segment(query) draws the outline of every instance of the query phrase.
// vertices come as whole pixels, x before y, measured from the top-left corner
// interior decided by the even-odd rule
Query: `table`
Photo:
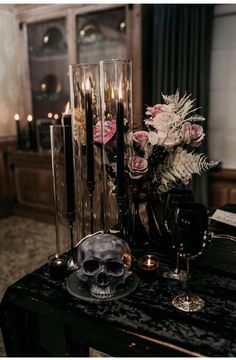
[[[67,291],[64,283],[50,279],[46,265],[27,275],[8,288],[4,296],[0,307],[1,327],[6,349],[7,356],[88,356],[88,346],[116,357],[152,357],[198,356],[221,357],[236,356],[235,328],[236,324],[236,241],[218,239],[213,241],[202,257],[192,262],[192,272],[191,285],[195,290],[205,301],[205,309],[195,313],[184,313],[172,307],[171,300],[184,287],[183,283],[172,280],[166,280],[160,276],[159,281],[152,283],[145,283],[141,281],[137,289],[130,295],[122,299],[99,304],[82,301],[70,295]],[[170,254],[166,254],[159,249],[162,271],[167,270],[173,263]],[[138,252],[134,256],[140,256]]]

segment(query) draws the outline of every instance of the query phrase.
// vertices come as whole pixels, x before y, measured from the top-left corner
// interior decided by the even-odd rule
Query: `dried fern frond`
[[[220,161],[207,161],[206,155],[193,153],[193,152],[189,153],[179,146],[174,152],[170,153],[163,164],[159,164],[157,168],[157,173],[160,180],[160,184],[157,189],[157,193],[162,193],[168,191],[175,186],[176,183],[180,181],[184,184],[187,185],[191,179],[193,174],[195,173],[200,175],[203,171],[206,171],[218,165]]]
[[[185,119],[187,115],[197,110],[192,108],[195,101],[195,99],[191,100],[190,98],[191,94],[187,96],[186,92],[182,98],[180,98],[179,90],[177,90],[175,94],[170,95],[166,95],[162,94],[163,99],[165,103],[165,104],[170,106],[171,112],[175,112],[177,114],[183,119]]]
[[[195,122],[200,122],[205,121],[205,117],[204,117],[200,115],[195,114],[195,115],[190,116],[190,117],[185,119],[184,121],[186,122],[187,121],[197,123]]]

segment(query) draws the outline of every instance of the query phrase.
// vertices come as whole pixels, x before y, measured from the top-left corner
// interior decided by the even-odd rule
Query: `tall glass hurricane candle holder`
[[[80,225],[84,236],[104,228],[103,219],[104,219],[103,212],[102,167],[102,159],[101,122],[99,119],[99,73],[97,64],[76,64],[69,66],[71,103],[72,111],[72,120],[74,155],[75,179],[75,187],[76,201],[82,209]],[[95,137],[97,131],[98,137]]]
[[[80,212],[75,206],[74,195],[74,179],[73,158],[72,137],[71,126],[54,125],[50,127],[51,147],[53,182],[54,192],[55,214],[56,238],[56,249],[58,256],[68,250],[71,250],[71,255],[68,259],[68,269],[74,269],[78,267],[74,256],[74,245],[78,243],[78,239],[82,236],[78,233],[79,229],[77,225],[77,217]]]
[[[100,88],[101,102],[102,134],[102,142],[104,146],[103,156],[104,176],[104,185],[106,197],[104,202],[105,206],[105,226],[107,231],[117,230],[123,238],[130,242],[131,240],[131,225],[130,221],[132,217],[131,210],[131,185],[128,173],[128,163],[132,156],[132,132],[133,128],[132,105],[132,63],[128,60],[115,60],[104,60],[100,61]]]

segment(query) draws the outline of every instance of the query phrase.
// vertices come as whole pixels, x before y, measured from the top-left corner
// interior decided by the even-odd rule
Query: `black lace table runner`
[[[87,302],[76,298],[69,294],[64,283],[54,281],[49,277],[47,265],[26,276],[8,288],[1,304],[1,326],[8,356],[40,356],[39,345],[41,338],[38,334],[42,331],[37,327],[40,320],[35,320],[36,314],[40,319],[44,317],[63,324],[64,328],[69,326],[71,338],[77,337],[79,342],[96,348],[101,351],[108,352],[113,356],[175,356],[180,351],[179,356],[198,356],[221,357],[236,356],[236,344],[234,331],[236,324],[236,242],[216,238],[201,257],[191,262],[190,268],[191,272],[190,288],[193,293],[197,293],[205,302],[205,307],[201,311],[194,313],[187,313],[179,311],[172,306],[171,301],[174,296],[184,291],[184,283],[163,278],[161,273],[173,267],[174,254],[157,252],[160,257],[160,275],[157,281],[150,283],[140,282],[136,290],[128,296],[118,300],[99,304]],[[165,348],[164,352],[159,352],[159,348]],[[135,258],[141,254],[137,250]]]

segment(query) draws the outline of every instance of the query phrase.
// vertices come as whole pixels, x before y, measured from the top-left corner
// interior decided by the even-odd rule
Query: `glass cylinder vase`
[[[81,209],[81,225],[83,236],[93,233],[104,228],[103,187],[102,174],[102,159],[101,122],[99,118],[99,103],[100,99],[99,94],[99,73],[97,64],[75,64],[69,66],[70,84],[70,90],[72,113],[73,144],[74,150],[75,184],[76,201]],[[94,137],[97,132],[97,138]]]
[[[104,146],[103,153],[103,165],[105,196],[104,206],[105,208],[105,226],[108,231],[114,231],[130,243],[132,242],[132,219],[131,186],[128,168],[129,161],[132,156],[132,137],[133,125],[132,102],[132,62],[129,60],[103,60],[99,62],[100,70],[100,85],[101,107],[102,131],[102,142]]]
[[[71,126],[67,125],[50,125],[51,148],[53,183],[54,192],[55,214],[56,238],[56,248],[57,254],[62,254],[68,250],[72,250],[71,258],[69,259],[68,268],[75,268],[73,253],[74,246],[77,244],[81,236],[78,225],[78,216],[80,215],[80,211],[75,204],[74,191],[74,177],[73,158],[72,137]]]

